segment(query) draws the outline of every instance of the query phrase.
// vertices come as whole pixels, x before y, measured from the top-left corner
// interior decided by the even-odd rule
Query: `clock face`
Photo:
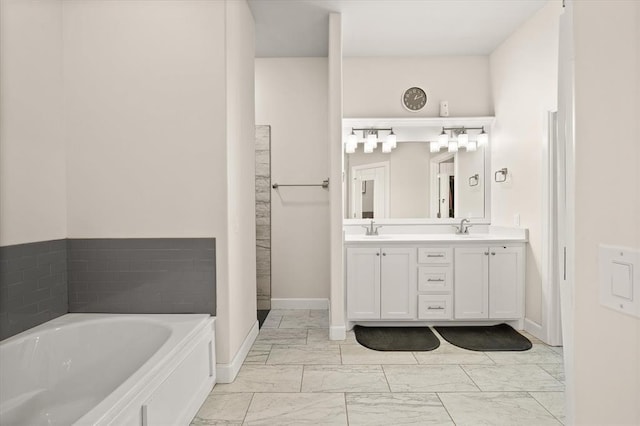
[[[412,112],[416,112],[422,109],[426,104],[427,100],[427,96],[424,90],[418,87],[411,87],[404,92],[403,99],[403,104],[405,108]]]

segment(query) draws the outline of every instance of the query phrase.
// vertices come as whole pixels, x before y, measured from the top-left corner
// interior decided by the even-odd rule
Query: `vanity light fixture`
[[[382,153],[389,153],[397,147],[397,137],[392,128],[352,128],[352,132],[348,135],[344,145],[345,153],[350,154],[356,151],[359,142],[357,132],[362,132],[362,136],[364,140],[364,153],[372,153],[377,148],[379,132],[384,131],[390,132],[382,143]]]
[[[448,148],[448,152],[456,152],[461,148],[471,152],[476,151],[478,147],[485,146],[488,144],[488,134],[485,132],[484,127],[466,127],[443,127],[441,133],[438,137],[438,141],[430,142],[430,152],[435,153],[444,148]],[[468,130],[479,130],[482,132],[477,136],[476,140],[470,140]],[[449,135],[447,132],[451,132],[451,138]]]

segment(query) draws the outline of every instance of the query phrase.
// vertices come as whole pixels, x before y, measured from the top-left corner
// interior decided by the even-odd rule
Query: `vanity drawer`
[[[453,288],[453,266],[420,266],[418,269],[418,292],[451,292]]]
[[[451,263],[453,258],[453,248],[418,248],[418,263],[425,264],[444,264]]]
[[[453,308],[452,303],[452,295],[448,294],[441,295],[418,295],[418,319],[436,319],[447,320],[452,319]]]

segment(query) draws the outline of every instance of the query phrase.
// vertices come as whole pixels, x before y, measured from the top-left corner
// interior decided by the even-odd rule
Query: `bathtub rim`
[[[135,400],[147,390],[156,388],[174,371],[202,337],[207,334],[214,335],[215,317],[208,314],[119,314],[89,313],[69,313],[11,337],[0,342],[1,346],[17,344],[21,340],[31,337],[39,333],[65,326],[74,328],[83,325],[99,322],[113,322],[130,320],[159,323],[170,328],[170,335],[164,343],[154,352],[149,356],[143,364],[98,403],[76,420],[74,424],[108,424],[123,412]]]

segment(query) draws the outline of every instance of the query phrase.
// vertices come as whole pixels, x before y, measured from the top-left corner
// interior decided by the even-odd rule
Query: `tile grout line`
[[[537,392],[535,391],[527,391],[526,393],[537,403],[550,415],[555,419],[561,424],[564,425],[564,422],[559,419],[543,404],[534,397],[531,393],[532,392]],[[554,392],[552,391],[547,391],[550,392]]]
[[[484,391],[473,379],[466,370],[463,365],[464,364],[457,364],[458,366],[465,374],[478,389],[480,392],[484,392]]]
[[[439,392],[434,392],[436,396],[440,402],[454,425],[455,426],[456,424],[453,418],[448,409],[442,400]]]
[[[250,402],[248,406],[244,416],[241,422],[242,425],[244,425],[246,421],[246,417],[247,417],[252,405],[255,394],[256,393],[252,393]]]

